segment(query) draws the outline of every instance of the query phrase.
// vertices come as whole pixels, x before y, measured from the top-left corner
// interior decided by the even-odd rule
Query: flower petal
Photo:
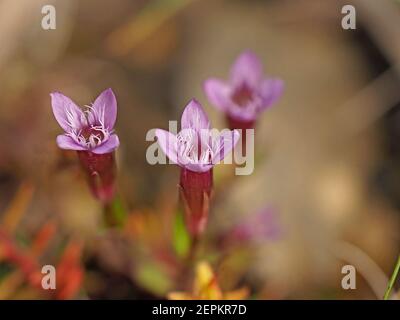
[[[118,136],[116,134],[112,134],[106,141],[97,147],[91,150],[93,153],[98,154],[103,154],[113,152],[119,145],[120,144]]]
[[[275,79],[271,78],[272,79],[266,79],[262,81],[260,88],[260,94],[262,98],[263,101],[262,106],[260,111],[270,106],[279,99],[282,95],[284,88],[284,84],[283,80],[279,79]]]
[[[236,129],[232,131],[224,130],[221,132],[220,136],[216,138],[215,144],[213,147],[215,153],[213,158],[212,161],[213,165],[217,164],[218,163],[224,159],[232,150],[237,143],[240,137],[240,132]]]
[[[74,150],[79,151],[86,150],[86,148],[76,143],[70,136],[64,135],[58,135],[56,139],[57,144],[59,148],[67,150]]]
[[[86,120],[85,116],[82,110],[69,98],[62,94],[58,92],[50,93],[53,113],[57,121],[64,131],[69,132],[74,129],[77,130],[82,127]]]
[[[206,129],[210,128],[210,123],[206,113],[200,103],[193,99],[192,99],[185,108],[181,118],[181,129],[191,128],[195,130]]]
[[[96,99],[93,104],[88,116],[89,123],[92,125],[100,125],[98,124],[104,125],[104,127],[110,131],[112,130],[115,124],[117,115],[117,103],[116,98],[111,88],[109,88],[102,92]]]
[[[249,50],[247,50],[240,55],[236,60],[233,65],[231,69],[231,82],[235,87],[245,84],[255,87],[262,79],[263,66],[259,59],[254,53]]]
[[[155,135],[160,146],[165,155],[175,164],[178,164],[176,145],[177,139],[176,141],[176,136],[168,131],[160,129],[156,129],[155,134]]]
[[[212,78],[206,80],[203,87],[206,94],[210,103],[214,105],[218,110],[225,112],[229,107],[231,103],[229,96],[231,91],[229,85],[218,79]]]

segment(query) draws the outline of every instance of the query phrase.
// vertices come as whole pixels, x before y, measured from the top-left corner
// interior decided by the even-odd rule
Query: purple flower
[[[117,112],[117,104],[115,96],[111,89],[107,89],[100,94],[92,105],[88,109],[84,111],[80,108],[69,98],[60,93],[56,92],[51,94],[51,100],[53,112],[56,119],[59,124],[65,132],[57,137],[57,144],[62,149],[81,151],[89,151],[96,154],[103,154],[113,152],[119,145],[119,140],[113,129],[116,120]]]
[[[185,219],[188,230],[195,238],[203,232],[207,223],[209,208],[209,202],[212,190],[213,182],[213,166],[224,159],[227,154],[231,151],[236,144],[240,135],[237,131],[225,130],[220,132],[210,129],[210,123],[208,118],[201,105],[196,100],[191,100],[186,107],[182,115],[181,122],[181,131],[176,135],[170,132],[160,129],[156,129],[156,135],[160,146],[163,151],[173,163],[177,164],[181,167],[180,184],[180,195],[185,214]]]
[[[224,234],[221,242],[225,245],[238,244],[261,244],[271,240],[278,240],[282,235],[282,228],[277,218],[277,211],[270,207],[266,207],[248,216],[246,216],[237,223]]]
[[[274,78],[267,78],[263,76],[262,65],[260,61],[256,55],[250,51],[244,51],[237,59],[231,68],[230,77],[227,82],[212,77],[204,82],[204,90],[211,104],[226,114],[232,128],[237,128],[242,129],[248,127],[253,127],[255,121],[261,112],[268,108],[279,99],[282,94],[284,85],[282,80]]]
[[[232,230],[233,234],[241,241],[252,241],[257,243],[261,243],[267,240],[274,240],[278,238],[281,234],[281,228],[277,220],[276,211],[269,207],[267,207],[260,210],[253,215],[249,216]]]
[[[111,202],[114,198],[116,187],[115,182],[116,170],[114,152],[119,145],[119,140],[113,129],[116,120],[117,112],[117,104],[115,96],[111,89],[107,89],[100,94],[92,105],[88,109],[84,111],[77,106],[72,100],[60,93],[51,93],[51,99],[52,107],[55,118],[65,132],[57,137],[57,144],[62,149],[77,151],[79,160],[83,169],[86,174],[89,186],[94,196],[99,200],[105,203]]]
[[[231,151],[237,142],[240,135],[238,131],[224,130],[220,132],[216,132],[217,130],[210,129],[210,123],[208,118],[202,107],[197,101],[193,99],[186,106],[181,119],[181,131],[176,135],[170,132],[158,128],[155,133],[161,148],[171,161],[176,164],[191,171],[200,173],[209,171],[213,166],[223,160],[227,154]]]

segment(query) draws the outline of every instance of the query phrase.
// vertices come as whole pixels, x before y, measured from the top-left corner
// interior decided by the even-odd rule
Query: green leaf
[[[105,222],[107,226],[112,227],[121,227],[124,225],[126,217],[127,217],[127,213],[124,207],[120,198],[116,197],[111,203],[111,204],[105,206],[104,210],[105,216]]]
[[[176,252],[178,256],[183,257],[187,256],[191,243],[191,239],[186,227],[182,210],[178,210],[175,221],[174,225],[173,236],[173,244],[175,251]]]
[[[148,261],[138,266],[137,271],[137,279],[141,285],[148,290],[156,294],[160,295],[164,295],[172,288],[172,284],[168,276],[165,272],[160,266],[153,262]]]

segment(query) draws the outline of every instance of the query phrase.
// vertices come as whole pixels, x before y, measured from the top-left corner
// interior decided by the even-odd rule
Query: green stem
[[[399,254],[396,265],[391,277],[387,288],[384,296],[384,300],[388,300],[390,296],[391,290],[392,290],[400,270],[400,256]]]
[[[119,196],[116,196],[111,203],[105,205],[104,208],[104,221],[106,226],[109,227],[122,227],[124,224],[125,220],[127,216],[127,213],[125,209]]]

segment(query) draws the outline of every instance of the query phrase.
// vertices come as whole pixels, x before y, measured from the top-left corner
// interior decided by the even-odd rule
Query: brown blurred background
[[[100,208],[92,198],[81,176],[73,153],[59,151],[54,140],[61,130],[52,116],[49,93],[59,90],[82,106],[90,103],[104,88],[112,87],[117,97],[119,114],[116,129],[121,141],[118,157],[120,191],[132,216],[150,211],[157,222],[177,201],[178,170],[173,166],[151,166],[146,162],[145,153],[149,143],[144,139],[148,130],[157,127],[166,128],[169,120],[178,119],[186,102],[193,96],[202,102],[216,127],[224,128],[223,117],[207,102],[201,84],[209,76],[226,77],[233,61],[242,50],[251,49],[262,58],[266,73],[284,79],[286,87],[283,97],[277,105],[263,114],[256,132],[256,163],[253,175],[235,177],[226,188],[224,184],[225,168],[216,168],[218,197],[212,209],[209,232],[219,232],[231,219],[239,219],[265,206],[273,207],[282,230],[280,238],[252,248],[252,259],[237,283],[248,285],[257,298],[346,299],[381,297],[399,250],[400,168],[400,2],[389,0],[320,1],[316,0],[132,0],[100,1],[0,0],[0,212],[7,213],[17,194],[27,201],[15,229],[18,238],[30,238],[47,221],[56,220],[59,230],[56,239],[73,237],[85,242],[83,263],[85,271],[83,297],[104,298],[126,298],[162,296],[175,287],[167,282],[160,287],[152,283],[156,278],[136,287],[133,267],[141,257],[132,252],[134,262],[128,261],[127,244],[115,234],[99,239]],[[345,291],[341,287],[341,267],[346,264],[355,265],[357,272],[357,289]],[[343,30],[341,9],[344,4],[353,4],[357,11],[357,30]],[[47,3],[56,7],[57,30],[43,30],[41,9]],[[0,271],[0,295],[6,298],[27,297],[25,293],[2,292]],[[230,279],[221,279],[230,288]],[[152,231],[144,229],[148,237]]]

